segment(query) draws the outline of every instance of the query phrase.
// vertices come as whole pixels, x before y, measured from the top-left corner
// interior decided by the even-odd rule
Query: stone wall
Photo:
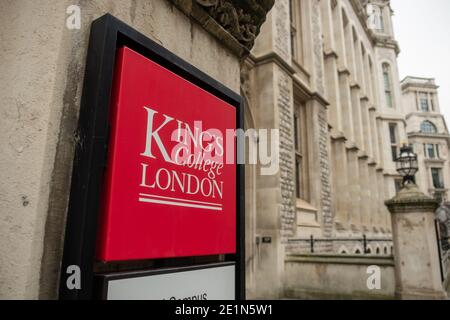
[[[295,172],[294,168],[295,164],[294,155],[294,143],[293,120],[292,82],[288,76],[281,70],[278,73],[278,95],[277,99],[279,114],[280,146],[280,179],[282,200],[281,209],[281,233],[284,240],[295,235],[295,223],[296,219],[295,198]]]
[[[290,255],[286,257],[285,278],[285,297],[295,299],[394,299],[395,287],[394,263],[392,258],[383,258],[372,256],[365,257],[348,255],[333,256],[333,255]],[[367,280],[370,275],[367,271],[369,266],[375,266],[380,266],[380,272],[381,288],[372,290],[367,287]]]
[[[58,282],[74,148],[85,62],[91,21],[109,12],[233,90],[239,93],[240,85],[240,69],[239,58],[220,41],[166,0],[95,0],[91,1],[81,0],[41,1],[15,0],[0,2],[0,59],[0,96],[2,100],[0,123],[0,220],[0,299],[18,299],[57,298]],[[78,5],[81,10],[81,30],[66,29],[66,8],[71,5]]]
[[[320,163],[321,195],[321,203],[323,219],[323,233],[325,237],[332,237],[334,224],[331,208],[331,186],[329,146],[328,121],[326,115],[326,109],[322,106],[318,116],[319,124],[319,145]]]

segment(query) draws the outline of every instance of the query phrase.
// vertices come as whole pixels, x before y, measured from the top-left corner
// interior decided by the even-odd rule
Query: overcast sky
[[[441,111],[445,114],[447,124],[450,125],[450,0],[391,0],[391,5],[394,11],[394,30],[401,49],[399,60],[400,75],[401,79],[408,75],[431,78],[436,78],[436,84],[440,86],[439,93]]]

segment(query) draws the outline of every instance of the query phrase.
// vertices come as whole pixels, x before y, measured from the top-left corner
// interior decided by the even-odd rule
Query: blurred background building
[[[394,162],[403,144],[412,143],[420,158],[420,171],[417,181],[426,194],[446,199],[450,176],[447,158],[449,137],[443,116],[439,112],[437,88],[432,79],[407,78],[400,83],[397,60],[400,51],[392,25],[393,12],[389,1],[329,0],[276,1],[242,70],[242,91],[247,105],[246,125],[253,128],[274,128],[280,130],[280,172],[276,177],[259,175],[256,168],[247,168],[247,247],[248,289],[258,297],[322,298],[327,297],[390,297],[394,292],[391,222],[384,201],[393,197],[401,188],[402,179],[396,171]],[[366,267],[372,264],[382,265],[384,277],[383,290],[369,292],[366,287]],[[273,238],[272,244],[262,243],[261,238]]]

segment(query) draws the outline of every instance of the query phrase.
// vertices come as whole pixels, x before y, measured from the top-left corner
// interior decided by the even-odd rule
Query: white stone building
[[[401,82],[402,90],[403,104],[405,108],[405,117],[407,124],[407,129],[408,141],[413,147],[418,156],[419,164],[419,171],[416,178],[418,184],[424,193],[436,198],[441,201],[449,200],[448,188],[450,187],[450,163],[449,155],[450,137],[448,129],[439,104],[438,93],[438,87],[435,83],[434,79],[428,79],[413,77],[407,77]]]
[[[247,104],[247,126],[257,128],[274,128],[280,130],[280,173],[274,177],[259,176],[255,168],[247,168],[247,181],[253,185],[247,187],[247,245],[248,291],[256,297],[274,297],[287,296],[292,298],[366,296],[390,297],[394,293],[391,223],[384,201],[394,196],[401,177],[396,173],[394,161],[398,154],[402,142],[407,140],[405,115],[397,63],[399,48],[394,35],[389,1],[327,0],[277,0],[242,71],[243,91]],[[370,293],[365,286],[366,267],[375,263],[383,268],[383,291]],[[271,244],[260,242],[264,238],[272,238]]]

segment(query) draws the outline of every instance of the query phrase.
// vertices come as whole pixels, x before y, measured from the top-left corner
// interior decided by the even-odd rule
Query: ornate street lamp
[[[414,177],[418,170],[418,166],[417,155],[413,151],[412,147],[405,145],[401,148],[399,157],[395,160],[396,164],[396,169],[399,174],[403,177],[403,185],[411,183],[415,184],[415,177]]]

